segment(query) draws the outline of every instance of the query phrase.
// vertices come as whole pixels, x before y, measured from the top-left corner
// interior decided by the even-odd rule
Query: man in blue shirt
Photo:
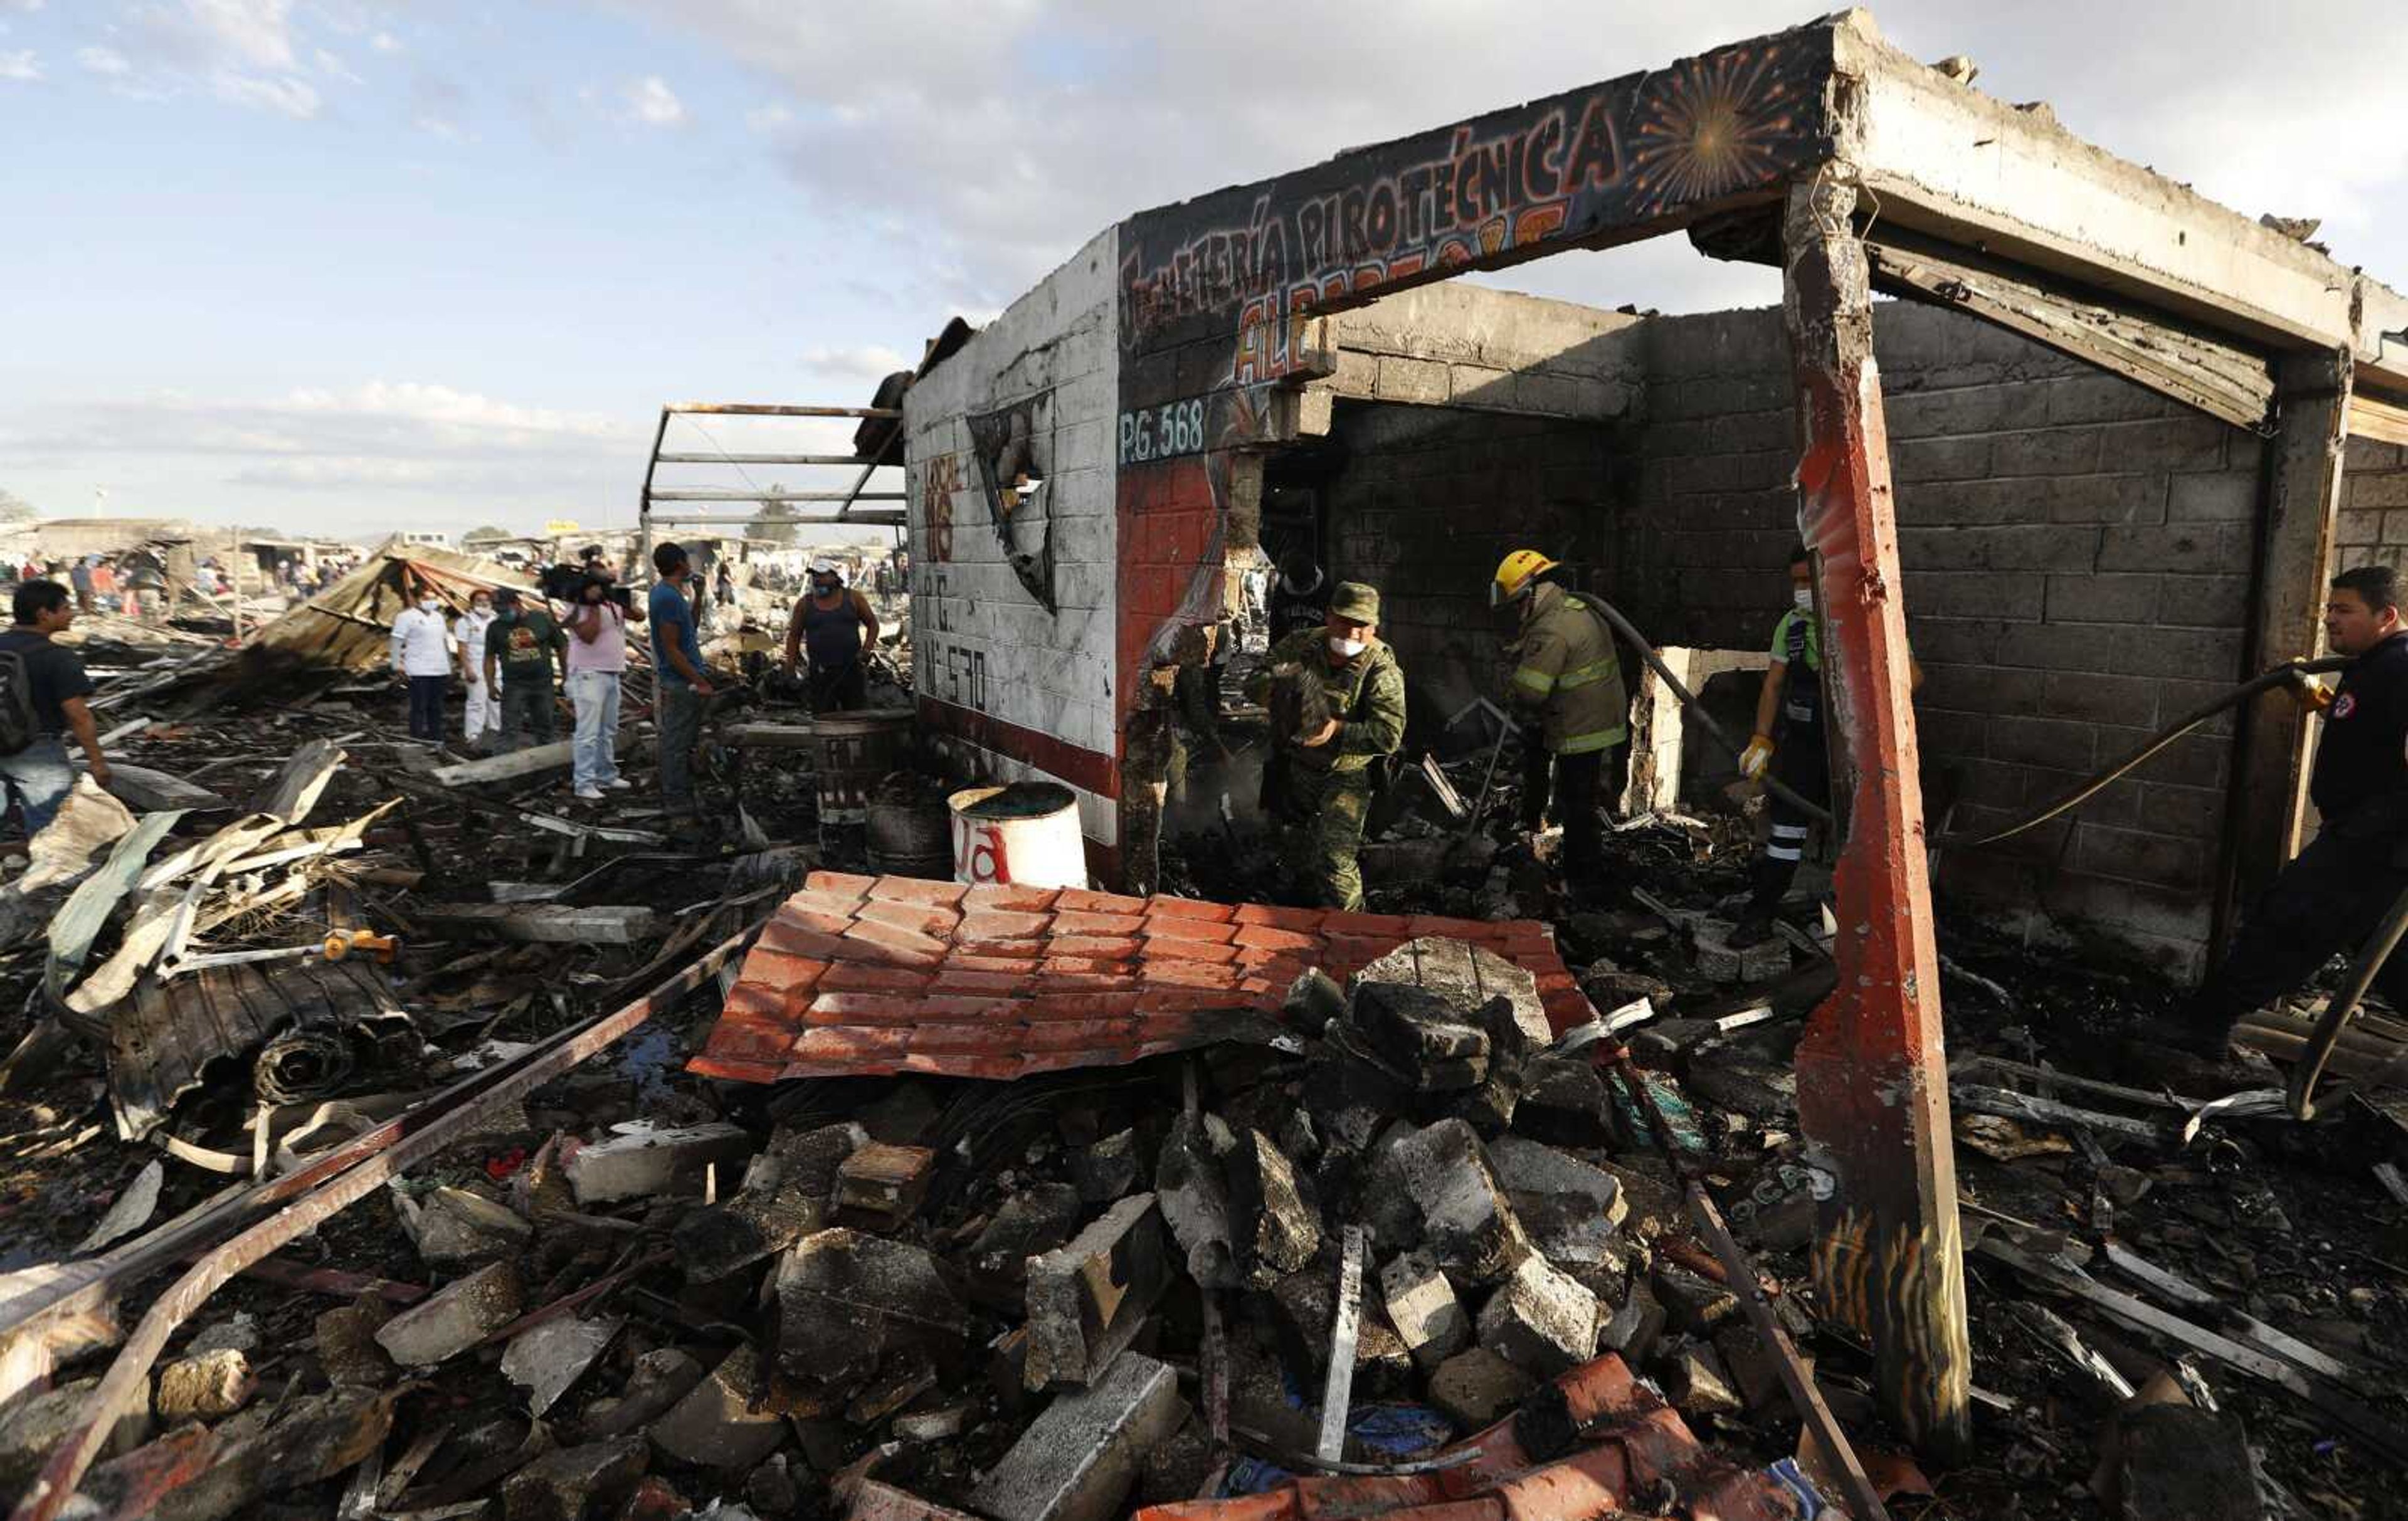
[[[702,664],[693,606],[685,586],[692,574],[689,554],[674,542],[661,544],[652,552],[657,580],[649,596],[648,609],[656,681],[660,780],[665,808],[673,818],[694,816],[696,811],[691,770],[692,753],[697,741],[704,702],[715,693]]]

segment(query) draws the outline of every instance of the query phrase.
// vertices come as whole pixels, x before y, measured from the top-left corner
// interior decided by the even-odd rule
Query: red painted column
[[[1863,245],[1849,222],[1856,198],[1852,169],[1838,163],[1791,191],[1784,223],[1784,301],[1800,426],[1799,531],[1815,555],[1828,709],[1833,718],[1833,798],[1845,836],[1835,877],[1837,990],[1813,1015],[1796,1055],[1800,1110],[1812,1158],[1834,1184],[1821,1206],[1813,1269],[1827,1313],[1860,1330],[1876,1349],[1878,1396],[1886,1414],[1928,1455],[1950,1456],[1968,1443],[1971,1366],[1940,999],[1889,460]]]

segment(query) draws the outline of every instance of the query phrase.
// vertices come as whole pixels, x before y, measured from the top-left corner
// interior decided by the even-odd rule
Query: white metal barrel
[[[952,816],[954,881],[972,884],[1007,883],[1038,887],[1085,887],[1088,880],[1075,793],[1066,786],[1049,782],[1019,782],[1009,785],[970,788],[953,794],[947,799]]]

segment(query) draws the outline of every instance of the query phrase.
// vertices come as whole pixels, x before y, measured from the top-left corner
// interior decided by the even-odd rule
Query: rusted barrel
[[[817,747],[819,819],[822,825],[866,824],[872,793],[881,780],[906,760],[913,717],[912,710],[902,708],[822,714],[814,721]]]

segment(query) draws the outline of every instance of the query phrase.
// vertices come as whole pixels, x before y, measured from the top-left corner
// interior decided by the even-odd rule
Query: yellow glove
[[[1766,771],[1774,750],[1773,741],[1767,736],[1757,733],[1739,756],[1739,770],[1743,778],[1752,781],[1761,778]]]
[[[2302,671],[2293,668],[2288,674],[2287,685],[2294,698],[2305,711],[2314,712],[2329,709],[2334,699],[2334,691]]]

